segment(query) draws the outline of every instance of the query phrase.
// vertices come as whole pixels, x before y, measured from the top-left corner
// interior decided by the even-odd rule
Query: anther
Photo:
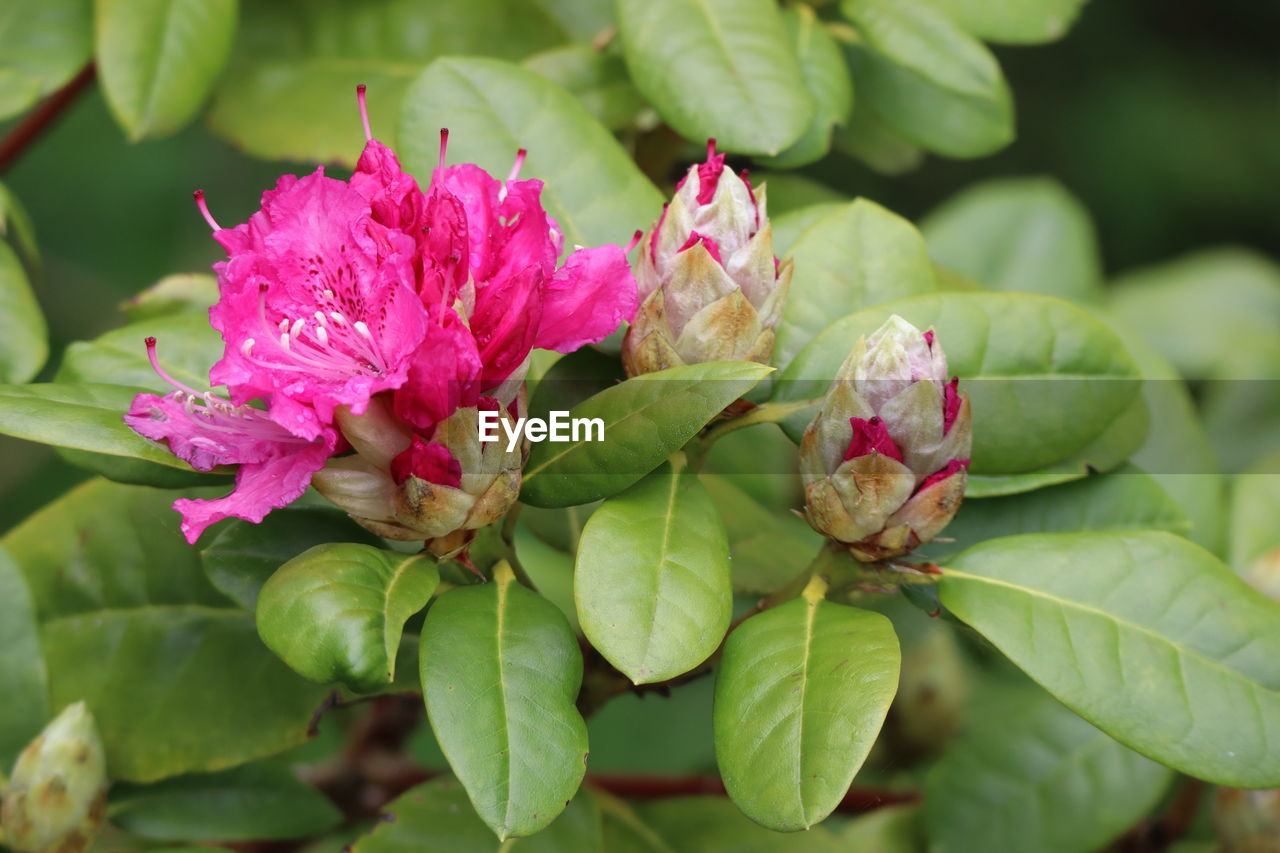
[[[367,141],[372,141],[371,127],[367,111],[366,96],[366,88],[365,84],[359,84],[356,88],[358,105],[364,132]]]

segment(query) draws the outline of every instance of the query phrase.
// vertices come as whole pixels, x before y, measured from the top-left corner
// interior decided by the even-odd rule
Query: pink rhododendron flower
[[[304,177],[282,176],[247,223],[226,230],[218,225],[197,191],[196,203],[229,257],[216,265],[220,295],[209,316],[225,341],[224,357],[211,369],[211,384],[227,386],[230,400],[176,384],[152,361],[176,390],[167,396],[140,394],[125,421],[143,436],[162,441],[199,471],[239,464],[235,490],[217,501],[177,501],[189,542],[218,519],[233,516],[253,521],[299,497],[313,479],[324,494],[374,531],[397,538],[445,540],[441,553],[504,513],[517,496],[525,448],[505,451],[479,446],[475,423],[479,409],[499,409],[514,418],[522,407],[523,366],[535,346],[567,352],[607,336],[634,313],[637,290],[621,246],[576,250],[558,267],[563,238],[541,204],[542,182],[517,179],[524,151],[504,182],[469,164],[445,167],[447,132],[442,131],[440,161],[425,192],[401,167],[393,151],[372,137],[362,86],[357,95],[367,142],[350,182],[326,177],[322,169]]]
[[[336,429],[324,428],[314,439],[299,438],[260,409],[238,406],[209,392],[200,392],[173,379],[158,365],[155,338],[147,338],[148,353],[155,371],[176,389],[167,395],[139,394],[124,419],[129,426],[147,438],[166,441],[173,453],[199,471],[209,471],[220,465],[239,465],[235,489],[226,497],[210,500],[179,499],[174,506],[184,517],[182,528],[188,542],[193,544],[207,526],[219,520],[233,516],[257,522],[273,509],[289,504],[305,491],[314,473],[323,467],[338,441]]]

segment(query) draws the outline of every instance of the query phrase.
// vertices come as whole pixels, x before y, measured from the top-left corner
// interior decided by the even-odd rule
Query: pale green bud
[[[22,853],[42,853],[55,850],[59,853],[78,853],[88,848],[104,819],[107,785],[103,747],[92,716],[82,701],[67,707],[21,752],[0,806],[0,819],[6,846]]]

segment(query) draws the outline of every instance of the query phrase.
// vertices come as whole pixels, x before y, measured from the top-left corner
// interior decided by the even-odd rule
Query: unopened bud
[[[107,787],[103,748],[92,716],[82,701],[69,706],[26,747],[18,758],[0,810],[5,845],[23,853],[56,850],[60,853],[78,853],[88,848],[104,819]]]
[[[972,440],[969,404],[954,378],[948,381],[945,355],[932,330],[923,333],[895,314],[869,338],[860,338],[829,389],[819,413],[802,438],[799,463],[806,490],[806,517],[816,530],[846,545],[859,560],[873,561],[900,556],[935,537],[953,517],[964,495]]]
[[[643,241],[635,276],[642,300],[623,345],[623,360],[628,374],[633,376],[681,365],[726,360],[768,361],[773,349],[775,328],[779,320],[791,277],[791,262],[779,263],[773,252],[772,229],[767,217],[764,186],[754,192],[745,172],[740,176],[725,168],[723,154],[716,154],[711,141],[706,162],[692,166],[659,220]]]

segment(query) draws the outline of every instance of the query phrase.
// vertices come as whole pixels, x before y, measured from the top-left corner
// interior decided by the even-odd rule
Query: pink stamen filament
[[[223,230],[222,229],[211,214],[208,208],[203,190],[197,190],[193,192],[193,197],[198,208],[203,217],[210,227],[215,231]]]
[[[507,183],[516,180],[527,154],[527,150],[523,148],[518,150],[514,163],[506,179],[503,183],[499,192],[499,202],[505,201],[508,192],[507,187]]]
[[[642,237],[643,233],[641,230],[636,230],[630,242],[625,247],[623,250],[624,254],[630,253],[639,243]]]
[[[449,132],[447,128],[440,128],[440,141],[438,167],[442,169],[445,168],[446,155],[447,151]]]
[[[359,84],[356,88],[359,111],[365,136],[367,141],[372,141],[371,127],[367,109],[366,96],[366,84]]]
[[[266,299],[267,287],[259,288],[259,323],[265,334],[264,339],[274,345],[276,356],[283,356],[283,361],[259,356],[254,353],[258,339],[248,338],[241,346],[241,353],[253,363],[271,369],[323,374],[326,379],[344,379],[360,373],[380,375],[386,373],[386,363],[366,323],[359,321],[351,322],[340,312],[331,309],[326,316],[333,321],[330,327],[322,310],[314,312],[315,323],[309,324],[302,318],[291,320],[284,316],[274,328],[267,318]]]
[[[159,363],[157,353],[157,342],[155,337],[146,337],[145,342],[149,361],[153,369],[161,379],[176,389],[189,395],[202,398],[205,392],[198,391],[172,377]]]

